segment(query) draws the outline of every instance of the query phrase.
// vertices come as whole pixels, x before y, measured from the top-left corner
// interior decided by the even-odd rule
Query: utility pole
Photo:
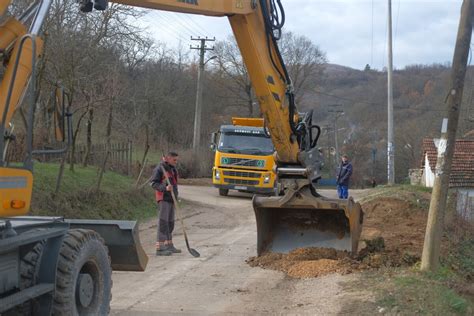
[[[200,42],[200,45],[196,46],[190,45],[190,49],[200,50],[200,58],[198,74],[197,85],[196,101],[195,110],[194,129],[193,140],[193,151],[196,157],[200,146],[200,140],[202,105],[203,79],[204,73],[204,68],[207,61],[205,63],[205,55],[206,51],[213,50],[215,47],[208,48],[205,42],[211,41],[215,41],[215,38],[200,38],[202,37],[195,38],[191,37],[191,40]],[[208,60],[208,61],[216,57],[215,56]]]
[[[333,113],[335,114],[334,119],[334,130],[335,144],[336,156],[335,154],[336,162],[336,167],[339,163],[339,153],[338,138],[337,121],[340,116],[344,115],[344,111],[342,110],[330,110],[327,112]],[[333,105],[336,106],[341,106],[339,105]]]
[[[325,132],[327,136],[327,157],[328,169],[330,173],[329,175],[330,177],[333,173],[331,161],[331,155],[330,148],[331,150],[330,141],[330,134],[332,127],[328,124],[323,127],[323,129]]]
[[[387,179],[388,185],[395,185],[395,163],[394,159],[395,157],[394,149],[394,125],[393,102],[393,84],[392,80],[393,72],[393,65],[392,42],[392,5],[391,0],[388,0],[388,73],[388,125],[387,148]]]
[[[376,167],[377,149],[377,145],[376,147],[377,139],[377,132],[376,130],[372,132],[372,147],[371,151],[372,161],[372,178],[375,179],[376,177]]]
[[[452,159],[454,155],[455,143],[463,92],[472,33],[474,9],[474,0],[464,0],[461,11],[461,15],[453,61],[452,70],[449,88],[449,93],[447,97],[447,106],[448,118],[443,120],[442,133],[438,146],[438,154],[435,175],[435,179],[432,193],[422,256],[421,271],[436,271],[439,266],[441,239],[444,223],[444,219],[451,171]]]

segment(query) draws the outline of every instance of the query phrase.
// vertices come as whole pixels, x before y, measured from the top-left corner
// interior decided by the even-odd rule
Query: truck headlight
[[[215,172],[215,178],[216,180],[220,180],[220,171],[216,169]]]
[[[270,182],[271,178],[270,174],[264,174],[264,181],[262,181],[266,184],[268,184]]]

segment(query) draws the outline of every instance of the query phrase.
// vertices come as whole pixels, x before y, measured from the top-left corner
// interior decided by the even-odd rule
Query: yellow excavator
[[[272,197],[253,197],[257,226],[257,255],[270,251],[287,252],[300,247],[321,247],[341,249],[356,254],[364,216],[360,206],[351,199],[345,200],[329,199],[317,193],[318,181],[321,177],[322,158],[317,146],[321,130],[313,121],[312,112],[301,113],[297,110],[292,82],[278,46],[285,20],[285,12],[280,0],[117,0],[113,2],[144,8],[220,17],[228,17],[260,106],[261,113],[276,150],[274,156],[281,195]],[[143,270],[146,264],[146,257],[139,243],[135,222],[106,222],[68,220],[61,218],[41,218],[25,216],[30,208],[33,177],[32,156],[36,153],[47,154],[32,150],[33,116],[33,99],[30,105],[27,148],[27,156],[23,166],[9,167],[4,155],[0,155],[0,314],[26,310],[30,313],[42,315],[103,315],[109,311],[111,279],[107,251],[110,255],[112,269]],[[12,116],[21,103],[29,84],[34,90],[35,66],[42,53],[41,27],[53,0],[34,0],[24,13],[16,17],[10,16],[0,27],[0,50],[6,67],[0,86],[0,140],[0,154],[5,152],[13,137]],[[81,0],[79,6],[82,12],[107,9],[107,0]],[[62,127],[67,114],[58,110],[57,138],[64,138]],[[12,0],[0,0],[0,16],[4,15]],[[89,249],[88,254],[78,253],[84,249]],[[90,253],[96,251],[96,257]]]

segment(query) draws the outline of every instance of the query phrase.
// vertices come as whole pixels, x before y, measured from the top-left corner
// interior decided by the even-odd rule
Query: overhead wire
[[[374,49],[374,0],[372,0],[372,14],[371,18],[372,22],[371,29],[371,63],[371,67],[373,67],[373,63]]]
[[[398,24],[400,9],[401,2],[402,1],[398,0],[397,12],[395,22],[396,20],[395,25],[394,40],[396,39],[398,30]]]
[[[471,109],[473,106],[474,83],[474,75],[471,68],[471,71],[469,71],[470,66],[471,66],[473,50],[472,49],[472,44],[469,48],[469,58],[467,70],[467,74],[468,76],[470,72],[470,89],[470,95],[467,106],[467,120],[470,121],[474,121],[474,114],[471,118]]]
[[[192,24],[196,26],[198,30],[204,34],[204,35],[208,35],[212,33],[207,31],[209,30],[204,29],[194,18],[193,20],[193,16],[187,15],[184,16],[192,23],[190,24]]]
[[[173,12],[173,13],[176,18],[176,22],[189,32],[192,35],[190,36],[195,36],[196,34],[196,30],[195,30],[191,27],[184,21],[183,16],[182,14]]]
[[[378,106],[381,104],[379,103],[361,100],[356,100],[351,98],[345,97],[340,96],[325,92],[315,89],[311,90],[317,94],[318,94],[331,97],[337,99],[350,102],[352,104],[365,104],[374,106]],[[399,106],[394,108],[399,109],[404,109],[412,111],[429,112],[446,112],[446,109],[419,109],[409,108],[399,107]]]
[[[189,41],[191,35],[187,33],[188,37],[186,39],[185,34],[186,32],[185,32],[177,27],[176,23],[167,16],[165,15],[161,12],[156,11],[152,11],[152,15],[153,15],[159,19],[155,20],[152,21],[153,24],[164,31],[165,32],[171,31],[177,37],[181,40],[184,41]],[[164,24],[160,23],[157,21],[162,21],[167,22]],[[162,28],[166,25],[166,29]]]
[[[176,28],[174,24],[169,23],[169,21],[158,12],[157,11],[153,11],[149,14],[153,17],[149,20],[153,26],[153,27],[157,28],[159,32],[168,35],[172,32],[172,36],[176,37],[182,40],[184,39],[184,37],[182,33],[178,30]]]

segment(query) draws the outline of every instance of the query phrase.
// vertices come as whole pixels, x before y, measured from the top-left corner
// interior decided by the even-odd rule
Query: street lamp
[[[215,55],[211,57],[204,62],[204,66],[205,65],[210,61],[215,59],[218,57]]]

